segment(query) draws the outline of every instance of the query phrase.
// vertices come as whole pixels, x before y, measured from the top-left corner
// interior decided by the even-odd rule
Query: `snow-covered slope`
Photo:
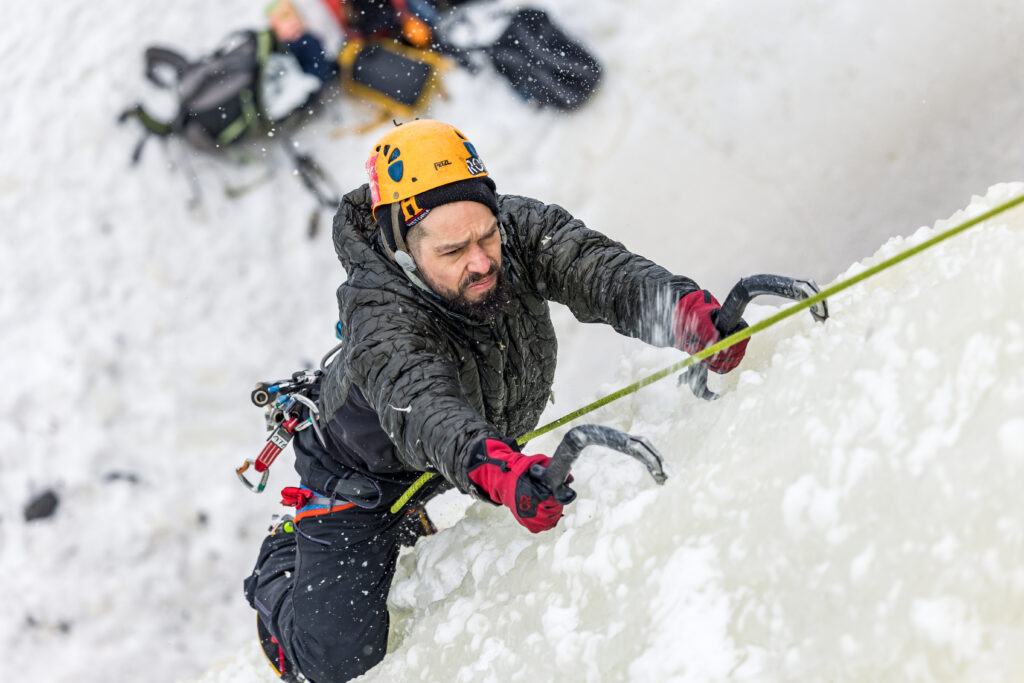
[[[792,319],[755,337],[737,380],[718,403],[701,403],[666,380],[596,414],[596,421],[648,436],[668,456],[670,480],[658,488],[635,461],[598,448],[587,452],[574,470],[580,495],[556,531],[531,538],[501,509],[475,504],[459,524],[421,542],[402,562],[392,598],[396,634],[388,658],[361,681],[1018,680],[1024,673],[1024,501],[1024,299],[1024,211],[998,218],[832,299],[832,320],[818,327],[808,318]],[[241,682],[268,668],[254,647],[250,646],[201,679],[204,683]],[[958,223],[1024,191],[1021,184],[998,186],[950,219]],[[846,273],[847,277],[934,234],[924,227],[907,239],[895,238]],[[615,373],[622,384],[665,363],[653,350],[623,360]],[[552,452],[557,435],[530,444],[539,452]]]
[[[408,557],[396,589],[397,653],[381,669],[402,680],[401,666],[443,680],[463,664],[499,667],[505,647],[565,672],[584,679],[592,665],[642,680],[707,641],[692,665],[710,674],[741,660],[779,678],[799,676],[821,648],[867,667],[913,654],[934,667],[981,662],[979,652],[1013,651],[1020,578],[1002,567],[1021,559],[1012,498],[1016,461],[984,466],[985,458],[1019,455],[1020,423],[998,412],[1021,408],[1012,357],[1020,304],[997,286],[1017,274],[1013,235],[989,226],[948,246],[947,260],[922,260],[837,300],[835,321],[813,332],[794,322],[754,341],[744,373],[727,380],[731,395],[714,406],[698,404],[665,383],[593,417],[649,434],[668,456],[676,476],[660,491],[613,455],[586,456],[579,466],[582,497],[556,534],[527,539],[500,512],[472,507],[466,520]],[[244,492],[231,470],[263,445],[261,416],[247,401],[251,385],[312,363],[333,342],[334,289],[343,277],[324,229],[312,242],[304,236],[309,199],[271,147],[276,176],[258,192],[228,202],[221,185],[259,169],[227,169],[199,157],[191,162],[205,190],[202,208],[189,211],[181,151],[151,142],[138,168],[127,163],[137,129],[115,125],[116,114],[147,91],[141,75],[143,47],[161,41],[198,55],[233,28],[260,24],[260,3],[182,1],[166,7],[103,0],[19,4],[13,27],[0,35],[5,61],[0,73],[0,271],[0,483],[0,640],[5,643],[4,670],[26,680],[172,680],[194,677],[253,638],[253,617],[239,591],[277,500]],[[432,114],[459,124],[478,146],[502,189],[561,203],[604,232],[721,293],[739,276],[770,270],[828,280],[891,236],[948,213],[994,182],[1021,177],[1010,141],[1024,138],[1024,102],[1017,46],[1024,8],[998,1],[910,3],[782,1],[767,9],[754,2],[544,0],[556,18],[593,48],[608,68],[604,89],[587,108],[570,117],[535,111],[518,102],[498,77],[454,72]],[[644,348],[557,310],[561,354],[551,418],[678,357]],[[362,159],[375,135],[334,139],[329,133],[364,113],[346,101],[299,136],[346,188],[362,183]],[[502,587],[536,594],[537,607],[520,601],[522,643],[503,639]],[[33,495],[52,486],[62,501],[53,518],[25,524],[21,510]],[[820,469],[846,456],[865,472],[848,500],[835,492],[849,475]],[[811,429],[799,447],[756,458],[747,449],[785,443],[797,429]],[[676,623],[678,612],[704,615],[697,631],[650,630],[652,624]],[[886,416],[862,447],[876,456],[853,455],[855,427]],[[847,587],[833,580],[848,556],[860,558]],[[850,382],[869,383],[873,371],[885,389],[857,393]],[[895,632],[902,623],[918,625],[919,642]],[[283,458],[271,486],[291,483]],[[874,347],[889,338],[906,355],[884,353]],[[953,460],[946,441],[975,449]],[[962,569],[961,593],[942,583]],[[812,398],[815,414],[794,422]],[[850,518],[865,520],[839,539]],[[673,640],[654,656],[660,634]]]

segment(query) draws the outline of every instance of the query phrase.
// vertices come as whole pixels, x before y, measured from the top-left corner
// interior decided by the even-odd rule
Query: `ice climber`
[[[528,471],[534,463],[548,464],[546,455],[519,453],[515,439],[535,427],[550,394],[556,363],[556,340],[547,301],[564,303],[581,322],[604,322],[624,335],[694,353],[720,339],[713,323],[718,301],[689,278],[673,274],[584,225],[559,206],[520,196],[499,194],[473,144],[453,126],[438,121],[418,120],[392,128],[378,141],[366,164],[370,182],[345,196],[334,219],[334,246],[348,277],[338,290],[342,347],[320,381],[320,438],[311,428],[298,433],[293,443],[301,486],[284,489],[285,502],[298,507],[294,519],[278,525],[263,542],[253,574],[245,582],[245,596],[258,612],[258,635],[272,665],[284,680],[346,681],[369,670],[385,656],[389,625],[387,599],[400,547],[432,530],[422,508],[424,501],[450,488],[508,508],[516,521],[534,534],[555,527],[564,509]],[[734,369],[743,357],[746,341],[708,358],[710,369],[721,374]]]

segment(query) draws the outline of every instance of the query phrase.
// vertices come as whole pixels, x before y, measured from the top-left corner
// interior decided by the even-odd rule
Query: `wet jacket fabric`
[[[483,438],[511,441],[534,429],[549,397],[556,364],[557,344],[547,301],[565,304],[581,322],[605,322],[621,333],[658,346],[672,346],[671,312],[680,297],[698,288],[690,278],[676,276],[591,229],[559,207],[521,196],[498,195],[499,221],[503,229],[502,265],[510,296],[504,312],[492,322],[474,321],[450,311],[442,300],[416,287],[383,251],[371,213],[368,188],[364,185],[346,195],[334,219],[334,244],[348,278],[337,291],[343,344],[322,380],[320,400],[328,448],[315,453],[315,467],[338,475],[353,470],[394,480],[410,481],[424,471],[435,471],[464,492],[480,496],[466,474],[473,444]]]

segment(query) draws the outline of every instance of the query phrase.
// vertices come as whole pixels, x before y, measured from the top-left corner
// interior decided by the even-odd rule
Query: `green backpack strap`
[[[161,88],[170,89],[176,84],[166,79],[161,67],[169,67],[173,72],[177,81],[189,67],[189,61],[177,51],[165,47],[151,46],[145,51],[145,74],[148,80]],[[122,112],[117,119],[122,124],[130,118],[136,118],[142,125],[145,131],[143,136],[137,144],[132,156],[133,164],[138,162],[145,143],[150,134],[165,138],[174,132],[174,123],[161,121],[152,115],[139,103]]]
[[[271,31],[268,29],[253,33],[256,44],[256,73],[252,89],[245,89],[239,93],[242,105],[242,115],[217,135],[218,144],[225,146],[251,132],[259,132],[262,126],[270,124],[262,98],[264,70],[270,54],[275,46]]]
[[[145,128],[147,132],[161,137],[165,137],[171,134],[173,129],[172,124],[160,121],[147,112],[141,104],[136,104],[120,114],[118,118],[118,123],[123,123],[133,117],[137,118]]]
[[[132,164],[138,164],[144,146],[151,134],[160,137],[168,137],[173,131],[172,124],[160,121],[147,112],[141,104],[137,104],[122,112],[118,118],[118,123],[122,124],[131,118],[135,118],[142,124],[144,131],[132,154]]]
[[[256,33],[257,48],[256,52],[257,68],[255,83],[254,105],[261,120],[269,124],[269,120],[263,100],[264,72],[270,53],[274,50],[276,41],[270,28]]]

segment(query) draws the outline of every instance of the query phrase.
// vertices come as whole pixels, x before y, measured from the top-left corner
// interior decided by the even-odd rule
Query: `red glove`
[[[539,464],[546,467],[551,459],[543,455],[524,455],[515,451],[503,442],[492,439],[485,439],[474,446],[474,463],[468,470],[469,479],[479,487],[495,502],[509,507],[518,522],[532,533],[536,533],[553,528],[562,515],[563,506],[556,501],[549,487],[542,481],[531,475],[529,471],[532,465]]]
[[[684,351],[692,355],[718,342],[721,337],[715,326],[715,320],[721,304],[706,290],[699,290],[686,295],[679,300],[673,314],[673,330],[677,346]],[[743,359],[749,338],[738,343],[711,356],[704,360],[710,370],[716,373],[724,374],[734,369]],[[742,321],[735,329],[729,331],[729,335],[746,327],[746,323]]]

